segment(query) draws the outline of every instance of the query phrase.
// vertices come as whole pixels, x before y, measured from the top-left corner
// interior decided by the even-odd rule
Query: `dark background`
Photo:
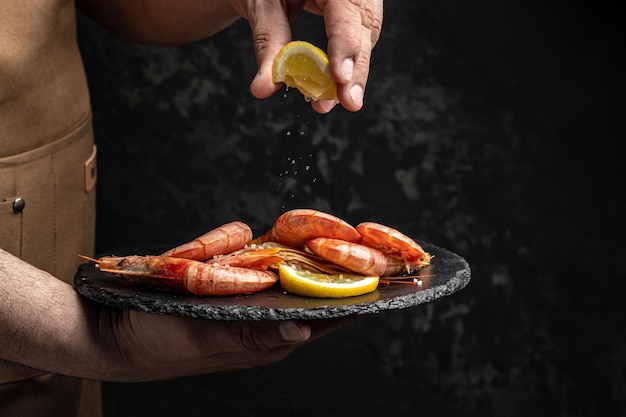
[[[375,50],[363,111],[353,114],[338,108],[324,117],[313,112],[296,91],[281,92],[266,100],[253,99],[247,88],[256,70],[249,28],[243,20],[210,40],[178,47],[159,48],[134,45],[110,35],[83,17],[79,18],[79,35],[92,93],[99,158],[97,250],[102,251],[124,246],[174,245],[231,220],[244,220],[256,231],[263,231],[285,210],[302,206],[328,211],[353,223],[372,220],[391,225],[414,237],[449,249],[465,257],[472,268],[472,281],[463,291],[426,305],[364,317],[348,327],[304,347],[280,363],[253,370],[138,384],[104,384],[105,416],[171,415],[202,416],[224,410],[231,416],[273,415],[278,416],[414,415],[429,416],[626,416],[626,313],[621,288],[625,276],[623,171],[618,136],[623,125],[624,75],[621,24],[608,2],[489,0],[387,0],[382,36]],[[294,37],[326,46],[322,20],[302,14],[293,22]]]

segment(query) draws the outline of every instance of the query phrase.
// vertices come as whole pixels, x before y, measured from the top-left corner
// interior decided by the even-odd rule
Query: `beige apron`
[[[79,261],[78,254],[93,255],[95,225],[96,150],[94,145],[87,84],[76,40],[74,0],[0,0],[0,247],[71,284]],[[0,360],[0,416],[101,416],[100,383],[50,373]]]

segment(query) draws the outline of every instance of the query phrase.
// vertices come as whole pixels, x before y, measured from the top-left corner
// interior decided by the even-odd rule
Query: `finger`
[[[341,85],[351,82],[353,64],[361,50],[361,31],[362,27],[360,6],[355,2],[328,1],[324,8],[324,16],[327,36],[328,38],[328,52],[330,63],[330,70],[337,83]]]
[[[363,96],[369,73],[371,51],[378,40],[382,23],[382,0],[346,1],[342,2],[329,0],[325,5],[324,12],[327,33],[329,40],[328,49],[331,71],[338,84],[338,98],[342,105],[350,111],[358,111],[363,105]]]
[[[193,345],[200,349],[203,354],[220,354],[225,352],[242,353],[250,352],[254,353],[270,351],[284,347],[297,345],[308,341],[312,335],[311,327],[307,322],[285,321],[207,321],[191,319],[180,322],[185,326],[178,326],[184,329],[182,334],[195,335]],[[179,337],[181,341],[186,337]],[[198,356],[198,351],[193,354]]]
[[[326,335],[332,332],[340,329],[350,324],[356,320],[359,317],[355,315],[353,316],[349,316],[331,319],[327,319],[313,320],[309,322],[311,329],[311,336],[309,341],[317,339]]]
[[[253,2],[251,9],[246,13],[252,32],[254,47],[258,70],[250,88],[253,95],[258,98],[267,98],[280,88],[280,84],[274,84],[271,77],[273,60],[281,48],[292,39],[289,18],[294,17],[304,4],[303,0],[293,0],[285,2],[273,1]]]
[[[313,109],[317,112],[321,114],[325,114],[329,112],[335,107],[338,102],[339,101],[333,100],[320,100],[316,101],[311,101],[311,105]]]
[[[281,337],[285,342],[292,343],[302,343],[308,340],[311,336],[311,328],[308,324],[304,323],[299,323],[292,321],[284,321],[279,324],[279,332]]]
[[[369,45],[370,30],[362,30],[362,43],[363,47],[356,59],[352,64],[352,82],[347,83],[338,87],[338,96],[341,103],[347,110],[353,111],[357,111],[362,108],[365,89],[369,75],[371,53],[371,49],[364,45]]]
[[[338,318],[303,321],[290,320],[277,322],[263,322],[265,323],[251,322],[248,324],[244,324],[241,330],[241,342],[247,351],[268,351],[290,345],[298,345],[322,337],[351,323],[358,317],[354,316],[348,316]]]
[[[307,341],[311,336],[311,328],[307,323],[291,321],[280,321],[282,322],[250,323],[246,323],[242,328],[240,335],[241,344],[247,351],[268,351],[288,345],[303,343]]]

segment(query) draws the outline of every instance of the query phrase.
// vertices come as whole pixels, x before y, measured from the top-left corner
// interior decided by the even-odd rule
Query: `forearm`
[[[0,249],[0,347],[0,357],[10,361],[52,372],[95,379],[123,378],[125,364],[120,361],[122,357],[116,350],[116,344],[110,331],[111,321],[110,317],[101,318],[102,314],[108,314],[96,304],[86,301],[69,285],[41,270],[37,269]]]
[[[100,380],[130,382],[158,380],[198,374],[248,368],[275,362],[283,358],[304,342],[321,336],[343,325],[343,320],[328,320],[312,325],[301,323],[269,321],[262,322],[226,321],[184,318],[111,308],[86,300],[69,285],[44,272],[31,266],[0,249],[0,358],[32,367],[65,375]]]
[[[78,8],[104,27],[121,37],[136,42],[155,45],[176,45],[196,41],[211,36],[227,27],[239,19],[239,14],[234,11],[228,0],[180,0],[176,1],[166,0],[76,0]]]

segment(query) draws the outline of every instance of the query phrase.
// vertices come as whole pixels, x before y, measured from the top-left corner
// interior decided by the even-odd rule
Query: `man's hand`
[[[305,321],[221,321],[178,317],[111,308],[88,300],[77,293],[74,288],[49,274],[32,266],[0,249],[0,295],[3,301],[0,305],[0,358],[35,368],[65,375],[98,380],[132,382],[168,379],[189,375],[250,368],[279,361],[297,348],[351,322],[356,317]]]
[[[327,53],[329,57],[331,73],[338,85],[338,100],[345,109],[352,111],[359,111],[363,104],[363,96],[369,73],[371,53],[379,38],[383,19],[383,0],[208,0],[200,2],[195,0],[145,0],[140,2],[121,0],[77,0],[77,4],[82,10],[108,29],[127,39],[148,44],[172,45],[196,41],[209,37],[224,29],[242,17],[248,20],[252,33],[258,71],[251,85],[251,92],[257,98],[268,98],[281,87],[272,82],[271,71],[274,58],[282,47],[292,40],[290,21],[302,9],[323,17],[328,38]],[[332,101],[312,102],[313,108],[320,113],[328,113],[336,103]]]
[[[251,85],[252,94],[259,98],[267,98],[278,90],[279,86],[272,83],[271,71],[274,58],[282,47],[292,39],[290,24],[289,20],[302,8],[310,12],[323,16],[329,41],[327,51],[329,57],[331,73],[338,85],[338,101],[349,111],[359,111],[363,105],[363,97],[369,71],[371,52],[379,38],[383,19],[383,0],[310,0],[305,2],[298,0],[285,1],[234,1],[234,7],[242,16],[248,20],[252,31],[254,46],[258,67],[258,72]],[[313,109],[320,113],[326,113],[332,109],[336,103],[331,101],[312,102]]]
[[[112,378],[124,381],[134,380],[141,381],[168,379],[173,377],[252,368],[280,361],[297,348],[353,321],[354,317],[308,321],[221,321],[160,316],[130,311],[125,311],[123,320],[113,320],[112,323],[125,323],[113,331],[117,336],[117,345],[129,354],[130,367],[127,375],[120,368]]]

